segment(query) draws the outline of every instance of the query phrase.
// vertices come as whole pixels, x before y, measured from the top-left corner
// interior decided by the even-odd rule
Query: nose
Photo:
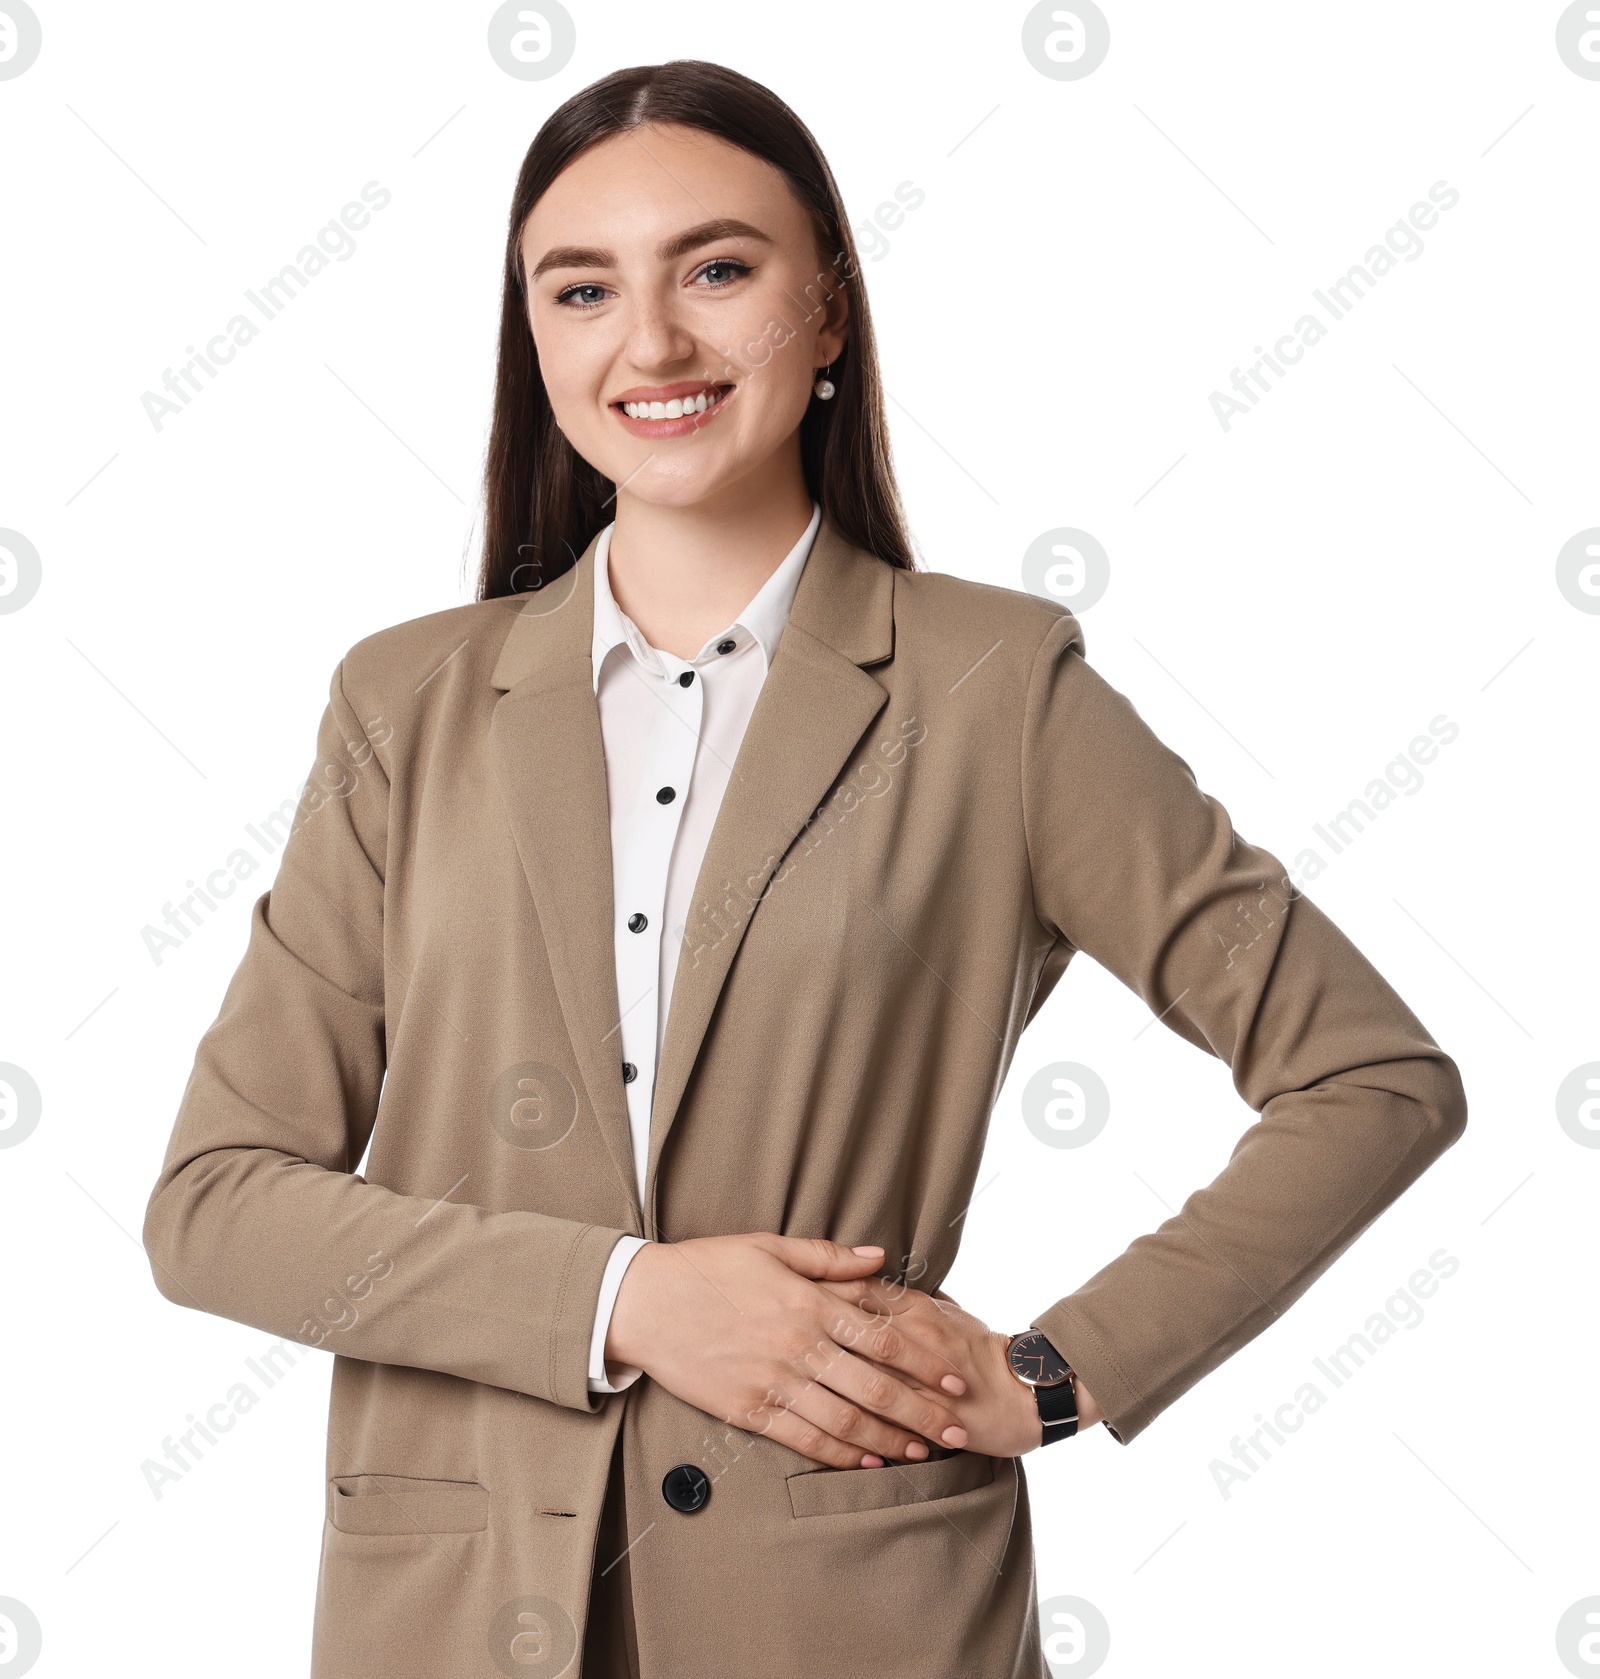
[[[696,339],[679,315],[670,298],[636,296],[625,305],[627,311],[623,347],[628,360],[648,379],[658,378],[665,383],[663,375],[675,370],[680,377],[686,364],[694,360],[700,351]]]

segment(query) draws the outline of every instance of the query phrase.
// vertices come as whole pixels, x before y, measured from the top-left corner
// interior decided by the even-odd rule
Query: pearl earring
[[[814,393],[820,400],[830,400],[835,394],[836,388],[832,381],[825,377],[819,377],[814,384]],[[831,362],[819,372],[825,375],[831,367]]]

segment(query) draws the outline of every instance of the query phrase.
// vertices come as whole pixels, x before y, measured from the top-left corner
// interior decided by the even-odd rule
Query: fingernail
[[[918,1439],[909,1443],[906,1449],[907,1458],[920,1459],[926,1457],[928,1452],[928,1447]]]
[[[884,1466],[884,1460],[874,1454],[865,1454],[862,1459],[861,1467],[874,1468]]]
[[[951,1426],[944,1431],[942,1437],[945,1443],[953,1446],[960,1447],[965,1445],[968,1437],[966,1429],[956,1426]]]
[[[859,1245],[853,1247],[852,1251],[860,1255],[881,1254],[885,1251],[881,1245]]]
[[[941,1380],[941,1387],[955,1396],[965,1392],[966,1385],[963,1379],[955,1374],[945,1375]]]

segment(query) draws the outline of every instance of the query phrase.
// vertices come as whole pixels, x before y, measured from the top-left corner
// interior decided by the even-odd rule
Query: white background
[[[1594,314],[1600,90],[1556,54],[1557,5],[1112,5],[1106,62],[1078,82],[1041,76],[1020,50],[1024,6],[576,4],[577,53],[553,81],[515,81],[489,58],[486,6],[39,6],[44,52],[0,93],[4,226],[0,518],[42,554],[37,598],[1,620],[0,1055],[39,1082],[43,1122],[0,1160],[5,1472],[0,1584],[44,1625],[40,1675],[304,1672],[320,1532],[328,1355],[310,1350],[186,1477],[154,1498],[141,1466],[240,1379],[273,1337],[160,1299],[136,1238],[194,1051],[244,947],[251,892],[240,891],[157,966],[140,936],[307,775],[330,670],[350,643],[380,627],[471,598],[506,212],[522,152],[557,103],[619,65],[713,57],[771,85],[819,136],[860,230],[905,181],[926,201],[863,251],[910,523],[929,567],[1016,588],[1027,544],[1053,526],[1083,527],[1106,546],[1110,586],[1083,616],[1089,654],[1253,839],[1291,863],[1310,844],[1331,861],[1309,888],[1460,1063],[1471,1104],[1467,1134],[1284,1317],[1123,1449],[1101,1430],[1027,1459],[1043,1598],[1085,1598],[1111,1628],[1106,1675],[1560,1675],[1556,1621],[1600,1586],[1595,1530],[1594,1196],[1600,1161],[1556,1123],[1557,1085],[1600,1053],[1595,1006],[1595,617],[1557,590],[1556,552],[1599,518]],[[1252,1117],[1227,1077],[1085,958],[1031,1026],[998,1107],[951,1292],[998,1327],[1019,1328],[1216,1174]],[[140,401],[373,179],[393,202],[182,414],[154,430]],[[1223,430],[1209,400],[1443,180],[1460,200],[1253,411]],[[1459,1270],[1259,1471],[1221,1494],[1212,1468],[1443,1247]],[[1111,1088],[1111,1124],[1083,1149],[1046,1148],[1021,1123],[1022,1085],[1055,1060],[1089,1063]],[[1460,727],[1423,776],[1337,857],[1315,835],[1442,714]]]

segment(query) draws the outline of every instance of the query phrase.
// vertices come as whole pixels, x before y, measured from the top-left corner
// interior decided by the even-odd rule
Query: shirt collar
[[[644,667],[668,676],[716,657],[717,644],[726,639],[759,645],[765,666],[769,667],[789,616],[800,575],[821,523],[821,505],[814,500],[812,517],[804,533],[738,617],[722,631],[710,637],[693,659],[685,660],[649,645],[637,626],[617,605],[609,582],[608,553],[614,522],[606,526],[599,535],[593,561],[594,593],[592,660],[595,687],[598,692],[601,669],[608,654],[619,645],[627,646]]]

